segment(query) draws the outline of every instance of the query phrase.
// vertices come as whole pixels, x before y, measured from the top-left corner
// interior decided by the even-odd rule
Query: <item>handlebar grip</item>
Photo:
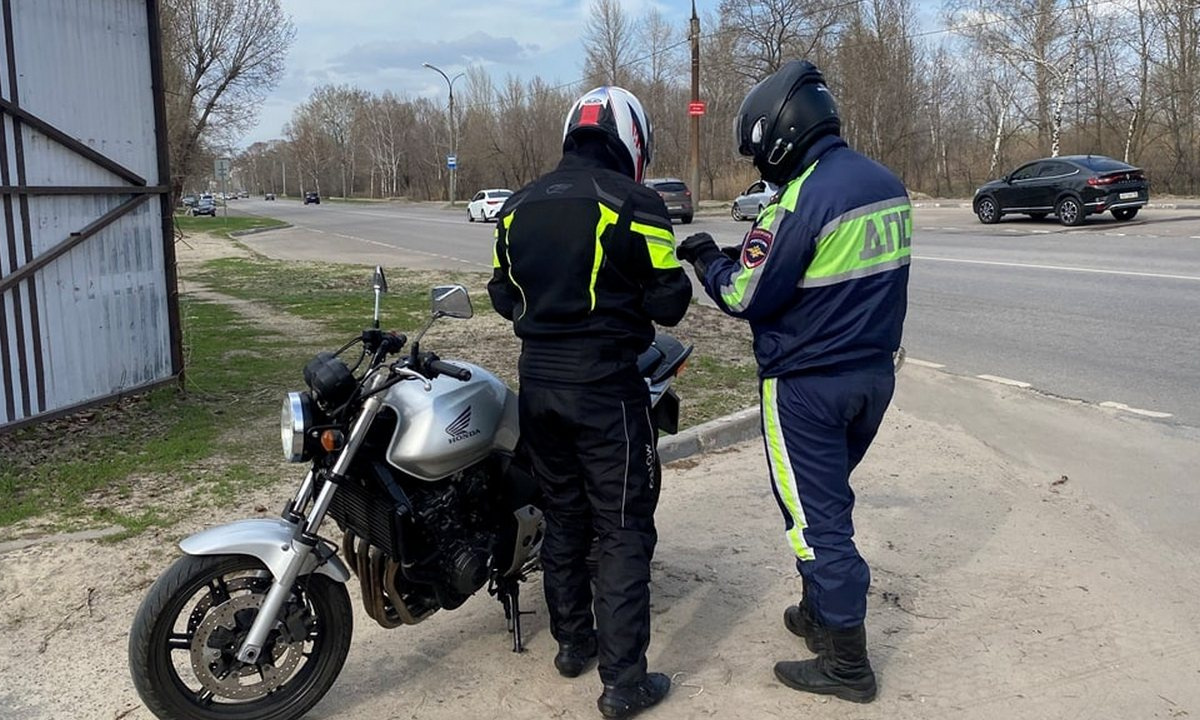
[[[450,363],[439,360],[434,360],[429,363],[429,369],[441,375],[446,375],[461,381],[469,381],[472,376],[470,370],[458,366]]]

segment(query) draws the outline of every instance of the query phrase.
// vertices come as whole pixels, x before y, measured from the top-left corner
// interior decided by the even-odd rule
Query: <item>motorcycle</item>
[[[357,575],[365,614],[384,628],[418,624],[441,610],[452,611],[485,586],[502,604],[514,652],[522,652],[520,586],[537,568],[544,528],[536,481],[514,460],[518,437],[517,396],[495,375],[472,363],[443,360],[419,346],[426,332],[441,318],[470,318],[473,312],[467,290],[459,284],[433,287],[430,317],[413,341],[379,329],[381,297],[387,290],[383,269],[376,267],[374,324],[334,353],[320,352],[303,368],[307,391],[287,393],[281,412],[281,441],[286,460],[311,466],[279,517],[243,520],[197,533],[179,543],[184,554],[155,581],[137,611],[129,639],[129,664],[136,691],[157,718],[209,720],[287,720],[305,715],[333,685],[348,654],[354,617],[346,584]],[[661,333],[637,362],[649,386],[654,421],[662,432],[677,432],[679,401],[671,386],[693,348]],[[340,549],[318,532],[330,516],[343,533]],[[352,366],[342,356],[357,346],[359,353]]]

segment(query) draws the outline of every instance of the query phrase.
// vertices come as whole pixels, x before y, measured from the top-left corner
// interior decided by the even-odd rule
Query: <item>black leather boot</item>
[[[795,635],[804,639],[805,644],[809,651],[815,654],[821,654],[821,637],[820,628],[817,624],[810,608],[803,599],[798,605],[789,606],[784,612],[784,623],[786,628]]]
[[[598,655],[597,639],[593,636],[586,640],[578,642],[560,642],[558,652],[554,659],[554,664],[560,675],[570,678],[578,677],[592,660]]]
[[[671,681],[667,675],[660,673],[647,673],[644,679],[636,685],[627,687],[616,687],[606,685],[597,702],[598,709],[605,718],[628,718],[660,702],[669,692]]]
[[[774,670],[776,677],[784,684],[793,689],[819,694],[832,695],[844,700],[861,703],[871,702],[875,698],[877,690],[876,680],[867,655],[865,626],[844,629],[816,628],[825,649],[815,659],[800,661],[786,661],[776,663]]]

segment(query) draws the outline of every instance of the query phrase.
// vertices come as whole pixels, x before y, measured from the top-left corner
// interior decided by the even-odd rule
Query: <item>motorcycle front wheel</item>
[[[263,647],[258,664],[243,664],[235,656],[270,588],[272,577],[260,560],[244,555],[182,556],[156,580],[138,610],[129,638],[129,666],[136,690],[150,711],[163,720],[290,720],[301,717],[323,697],[335,681],[346,658],[352,634],[352,608],[345,586],[319,573],[298,579]]]

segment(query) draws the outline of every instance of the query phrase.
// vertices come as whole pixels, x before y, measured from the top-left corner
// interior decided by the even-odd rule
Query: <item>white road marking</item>
[[[1009,386],[1026,389],[1032,387],[1030,383],[987,374],[981,374],[976,376],[977,378]]]
[[[382,242],[359,237],[340,233],[330,233],[338,237],[357,241],[382,247],[395,251],[410,252],[430,257],[435,257],[441,259],[449,260],[477,267],[490,268],[490,266],[476,262],[452,256],[392,245]]]
[[[1100,402],[1101,407],[1111,408],[1147,417],[1156,418],[1160,419],[1173,417],[1172,413],[1168,413],[1131,407],[1127,404],[1111,401]]]
[[[922,261],[930,261],[1005,267],[1037,269],[1124,276],[1194,281],[1200,281],[1200,276],[1142,272],[1068,266],[1061,266],[965,259],[918,255],[913,255],[914,259]]]
[[[1035,229],[1030,231],[1034,234],[1050,234],[1052,231],[1049,230]]]
[[[918,366],[936,369],[946,368],[945,364],[941,364],[914,358],[906,358],[905,362]]]

